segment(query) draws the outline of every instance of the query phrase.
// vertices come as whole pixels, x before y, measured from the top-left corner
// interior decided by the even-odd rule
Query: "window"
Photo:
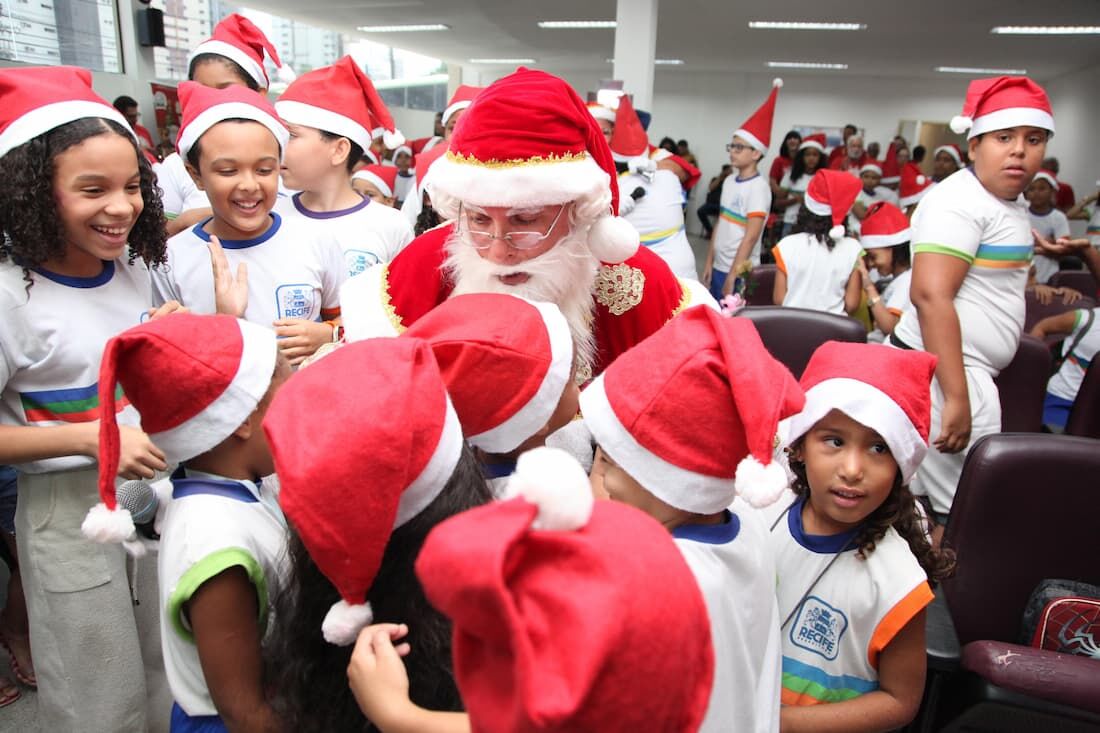
[[[122,65],[115,0],[0,0],[0,59],[36,65],[74,65],[97,71],[122,73]]]

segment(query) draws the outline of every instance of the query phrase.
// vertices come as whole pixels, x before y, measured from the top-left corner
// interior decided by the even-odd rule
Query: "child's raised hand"
[[[1069,237],[1060,237],[1053,242],[1045,238],[1036,230],[1032,229],[1036,247],[1039,253],[1054,257],[1076,253],[1090,246],[1090,241],[1086,238],[1073,239]]]
[[[171,300],[156,308],[150,308],[148,311],[150,321],[160,318],[173,313],[189,313],[190,310],[175,300]]]
[[[400,721],[416,710],[409,697],[409,683],[407,673],[401,658],[409,653],[410,647],[407,642],[394,646],[394,642],[405,637],[409,628],[403,624],[376,624],[364,628],[360,633],[348,666],[349,685],[362,712],[376,726],[383,730],[400,725]]]
[[[156,471],[167,470],[167,465],[164,453],[152,443],[147,434],[135,427],[119,425],[120,439],[120,456],[118,474],[126,479],[147,479],[154,478]]]
[[[323,345],[332,342],[333,330],[329,324],[297,318],[278,319],[273,322],[280,349],[290,362],[292,366],[296,366],[313,354]]]
[[[247,264],[242,262],[238,265],[235,278],[230,271],[230,266],[219,240],[216,236],[211,236],[208,248],[210,254],[213,274],[216,312],[220,314],[228,314],[237,317],[242,317],[247,307],[248,293]]]

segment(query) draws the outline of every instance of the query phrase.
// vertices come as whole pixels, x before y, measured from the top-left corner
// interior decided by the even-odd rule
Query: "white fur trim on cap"
[[[829,216],[833,213],[831,207],[828,203],[819,202],[807,193],[808,194],[804,194],[804,205],[814,214],[820,216]]]
[[[548,423],[562,397],[572,370],[573,358],[573,344],[572,335],[568,322],[557,306],[548,303],[525,301],[537,309],[547,330],[551,349],[551,362],[534,396],[514,414],[501,424],[467,439],[470,444],[489,453],[506,453],[516,449],[526,440],[534,435]]]
[[[394,193],[387,183],[373,172],[365,169],[362,169],[355,172],[352,176],[352,180],[363,180],[374,186],[386,197],[393,197]]]
[[[578,461],[568,453],[557,448],[539,447],[522,454],[517,461],[516,469],[508,481],[505,494],[509,498],[519,496],[538,507],[538,513],[532,525],[534,530],[576,531],[587,525],[592,513],[594,500],[588,477]]]
[[[907,228],[898,232],[890,234],[870,235],[863,234],[860,238],[860,242],[864,249],[869,249],[895,246],[910,241],[911,233],[911,229]]]
[[[876,161],[871,161],[864,164],[860,169],[860,173],[862,173],[870,170],[878,173],[881,175],[883,171],[880,163]]]
[[[595,119],[609,122],[614,125],[616,121],[616,111],[603,105],[590,105],[587,107],[589,112]]]
[[[263,66],[259,64],[249,55],[234,45],[218,40],[211,39],[202,43],[192,51],[187,60],[189,66],[196,57],[202,54],[213,54],[225,57],[233,61],[243,68],[260,88],[267,89],[270,83]]]
[[[928,447],[904,411],[890,396],[863,381],[849,378],[833,378],[821,382],[807,390],[805,408],[789,421],[788,446],[810,430],[815,424],[833,409],[839,410],[858,422],[878,432],[885,441],[901,471],[904,484],[909,483],[926,454]]]
[[[586,152],[582,158],[549,162],[522,162],[489,166],[460,159],[453,151],[449,151],[432,164],[432,192],[437,191],[457,201],[481,207],[535,207],[561,204],[580,199],[610,198],[610,178]],[[455,218],[457,211],[442,212],[446,218]]]
[[[136,139],[136,135],[123,115],[112,106],[88,100],[70,100],[44,105],[29,111],[10,123],[0,135],[0,156],[42,134],[67,123],[86,118],[104,118],[118,123]]]
[[[923,198],[931,189],[931,187],[927,187],[912,195],[900,198],[899,203],[901,207],[907,207],[911,205],[919,203]]]
[[[628,221],[620,216],[605,215],[596,220],[591,227],[588,234],[588,246],[591,253],[598,259],[603,262],[615,264],[620,263],[633,256],[637,251],[640,245],[640,236],[638,230]]]
[[[371,132],[349,117],[327,109],[292,100],[280,100],[275,102],[275,108],[281,119],[292,124],[298,124],[311,127],[348,138],[362,149],[369,149],[372,139]]]
[[[289,137],[289,132],[282,122],[259,107],[243,102],[227,102],[213,105],[199,114],[181,132],[176,146],[181,156],[186,159],[188,152],[205,132],[218,123],[228,119],[243,119],[255,121],[265,126],[278,141],[280,148],[280,158],[285,150]]]
[[[739,137],[748,142],[750,146],[760,153],[766,153],[768,148],[753,134],[744,128],[739,128],[733,133],[733,137]]]
[[[807,148],[812,148],[817,150],[823,153],[825,152],[825,148],[822,144],[815,140],[805,140],[800,143],[798,150],[801,150]]]
[[[958,150],[952,145],[942,145],[933,150],[933,158],[941,152],[947,153],[956,163],[960,168],[963,164],[962,159]]]
[[[457,112],[466,109],[471,105],[473,100],[465,100],[456,102],[445,109],[441,118],[441,123],[445,126],[448,120]]]
[[[150,440],[163,451],[169,464],[177,464],[210,450],[231,435],[254,410],[269,388],[276,364],[277,344],[273,330],[237,318],[243,342],[241,359],[235,375],[226,390],[197,414],[173,428],[149,435]]]
[[[1060,184],[1053,175],[1045,171],[1040,171],[1034,176],[1033,180],[1037,180],[1042,179],[1049,183],[1056,191],[1060,188]]]
[[[348,646],[355,642],[360,631],[371,623],[373,619],[373,612],[369,603],[350,605],[345,600],[341,600],[331,606],[324,619],[322,625],[323,636],[328,643],[339,646]]]
[[[1040,109],[1028,107],[1002,109],[975,118],[967,136],[969,140],[981,134],[993,131],[1022,126],[1038,127],[1049,131],[1052,136],[1055,130],[1053,117],[1048,113]]]
[[[461,427],[449,397],[446,397],[446,409],[444,425],[432,456],[420,474],[402,493],[395,517],[394,528],[402,526],[423,511],[441,492],[450,478],[460,458],[463,440]]]
[[[622,424],[609,403],[602,374],[581,392],[580,405],[585,422],[599,446],[635,480],[651,493],[672,506],[685,511],[703,514],[713,514],[726,509],[733,501],[736,495],[734,476],[724,477],[708,476],[674,465],[653,453],[639,443]]]
[[[393,322],[390,311],[387,274],[389,267],[385,264],[377,264],[350,278],[341,285],[339,293],[345,341],[349,343],[375,337],[396,336],[401,332]]]

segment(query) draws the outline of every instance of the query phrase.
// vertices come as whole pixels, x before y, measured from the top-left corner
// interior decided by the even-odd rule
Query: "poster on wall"
[[[158,132],[158,139],[163,143],[174,147],[178,134],[181,116],[181,109],[176,87],[155,83],[151,83],[153,97],[155,118]]]

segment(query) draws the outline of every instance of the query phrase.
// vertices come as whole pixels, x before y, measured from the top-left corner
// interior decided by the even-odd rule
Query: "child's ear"
[[[185,162],[185,168],[198,189],[202,191],[205,191],[199,172],[190,162]]]
[[[243,441],[249,440],[255,431],[259,428],[261,417],[258,410],[254,410],[238,427],[231,435]]]
[[[335,167],[336,166],[345,167],[351,151],[350,142],[347,138],[339,137],[334,143],[330,164]]]

